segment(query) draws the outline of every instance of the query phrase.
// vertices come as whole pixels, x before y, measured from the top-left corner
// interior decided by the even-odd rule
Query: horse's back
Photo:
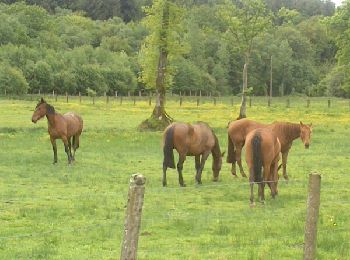
[[[245,118],[239,120],[233,121],[229,124],[228,129],[228,133],[233,140],[241,141],[242,140],[243,141],[250,132],[255,129],[264,127],[265,125],[261,123],[251,120]]]
[[[171,124],[168,128],[170,127],[174,127],[174,148],[180,153],[185,153],[188,155],[195,155],[202,154],[206,150],[211,150],[215,143],[215,138],[213,133],[210,127],[205,123],[202,122],[194,124],[180,123],[175,123]]]
[[[67,134],[68,136],[79,135],[81,134],[83,127],[83,120],[81,116],[73,112],[68,112],[63,115],[63,116],[65,120],[67,123]]]

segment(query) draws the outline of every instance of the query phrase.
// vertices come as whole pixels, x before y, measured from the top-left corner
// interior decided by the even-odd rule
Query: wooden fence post
[[[55,97],[55,102],[57,102],[57,100],[58,94],[56,92]]]
[[[110,96],[106,95],[106,102],[108,105],[109,101],[109,97]]]
[[[317,227],[318,218],[319,214],[320,200],[320,193],[321,175],[316,173],[314,174],[309,174],[309,191],[307,203],[306,221],[305,226],[304,249],[304,260],[314,260],[316,255]]]
[[[290,101],[289,97],[286,101],[286,107],[289,108],[290,106]]]
[[[216,106],[216,98],[214,96],[213,100],[214,102],[214,106]]]
[[[180,108],[182,105],[182,100],[183,102],[182,97],[181,95],[180,97],[180,102],[179,100],[180,104]]]
[[[149,106],[151,106],[152,102],[152,95],[150,91],[149,96]]]
[[[93,101],[93,105],[95,105],[95,96],[93,95],[92,97]]]
[[[81,92],[79,90],[79,103],[81,104],[82,99],[81,96]]]
[[[307,99],[307,108],[311,107],[310,106],[310,99]]]
[[[123,101],[123,96],[121,94],[120,99],[120,105],[122,105]]]
[[[121,260],[133,260],[137,258],[137,252],[138,242],[141,220],[141,216],[144,199],[145,187],[146,178],[142,175],[138,174],[135,174],[131,176],[129,185],[128,198],[124,230],[124,236],[121,251]]]
[[[197,99],[197,107],[198,107],[200,103],[200,99],[198,97]]]
[[[328,99],[328,108],[332,107],[331,106],[331,101],[332,100]]]
[[[250,95],[249,97],[249,107],[253,106],[252,105],[252,99]]]
[[[68,103],[69,102],[68,97],[68,93],[66,91],[66,103]]]
[[[235,105],[234,104],[234,99],[235,98],[231,97],[231,106]]]

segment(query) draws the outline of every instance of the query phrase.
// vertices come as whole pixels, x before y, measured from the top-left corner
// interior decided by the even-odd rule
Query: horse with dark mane
[[[250,131],[246,138],[246,161],[248,165],[249,171],[249,179],[251,191],[250,200],[251,206],[255,206],[254,201],[253,186],[256,182],[259,186],[258,193],[260,199],[263,203],[265,199],[264,195],[264,191],[265,183],[267,183],[271,190],[271,194],[273,199],[278,192],[277,190],[278,174],[278,162],[280,158],[281,145],[278,139],[271,129],[267,128],[261,128]]]
[[[228,149],[227,162],[232,164],[232,169],[231,171],[234,176],[236,176],[236,161],[239,166],[242,177],[246,177],[246,174],[244,172],[241,161],[241,152],[244,145],[246,137],[248,133],[255,129],[260,128],[267,128],[271,129],[279,140],[281,144],[282,161],[283,171],[283,175],[286,180],[288,177],[286,169],[288,154],[294,140],[300,137],[306,149],[308,149],[311,142],[312,124],[307,125],[300,122],[299,124],[284,122],[275,122],[271,124],[264,124],[247,119],[242,119],[235,121],[231,122],[228,127]]]
[[[56,139],[62,139],[64,144],[68,159],[68,164],[75,160],[75,153],[79,146],[79,138],[82,132],[83,126],[83,120],[77,113],[69,112],[63,115],[56,112],[53,106],[49,104],[42,98],[41,98],[32,116],[32,122],[35,123],[46,115],[48,122],[48,132],[50,136],[50,140],[53,148],[54,156],[54,164],[57,163],[57,152]],[[73,155],[71,149],[73,144]]]
[[[213,173],[213,181],[217,181],[222,164],[222,156],[219,144],[218,139],[210,127],[205,123],[200,122],[192,125],[184,123],[173,123],[166,128],[163,135],[163,150],[164,154],[163,167],[163,186],[167,186],[166,174],[167,168],[175,168],[174,156],[173,149],[176,149],[179,154],[179,160],[177,164],[177,169],[179,177],[179,182],[180,186],[185,186],[182,174],[183,164],[187,156],[195,156],[196,180],[198,184],[202,184],[201,175],[206,161],[211,152],[213,159],[212,167]]]

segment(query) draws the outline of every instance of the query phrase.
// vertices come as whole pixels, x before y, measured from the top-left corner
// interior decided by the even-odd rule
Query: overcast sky
[[[343,0],[331,0],[337,5],[335,6],[339,6]]]

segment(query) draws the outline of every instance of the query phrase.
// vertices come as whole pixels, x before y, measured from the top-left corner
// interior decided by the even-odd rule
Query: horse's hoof
[[[57,164],[57,161],[55,161],[54,160],[53,165]]]
[[[214,182],[218,182],[220,180],[217,178],[213,178],[212,181]]]
[[[263,200],[261,201],[260,201],[262,205],[265,205],[265,201]]]
[[[236,173],[231,173],[232,175],[233,176],[237,178],[238,177]]]
[[[182,183],[184,184],[180,184],[181,187],[186,187],[186,184]]]
[[[242,177],[247,178],[247,175],[244,173],[242,173]]]
[[[163,182],[163,187],[166,187],[167,185],[168,184]]]
[[[257,207],[256,206],[255,202],[251,203],[250,202],[250,207],[253,208]]]

